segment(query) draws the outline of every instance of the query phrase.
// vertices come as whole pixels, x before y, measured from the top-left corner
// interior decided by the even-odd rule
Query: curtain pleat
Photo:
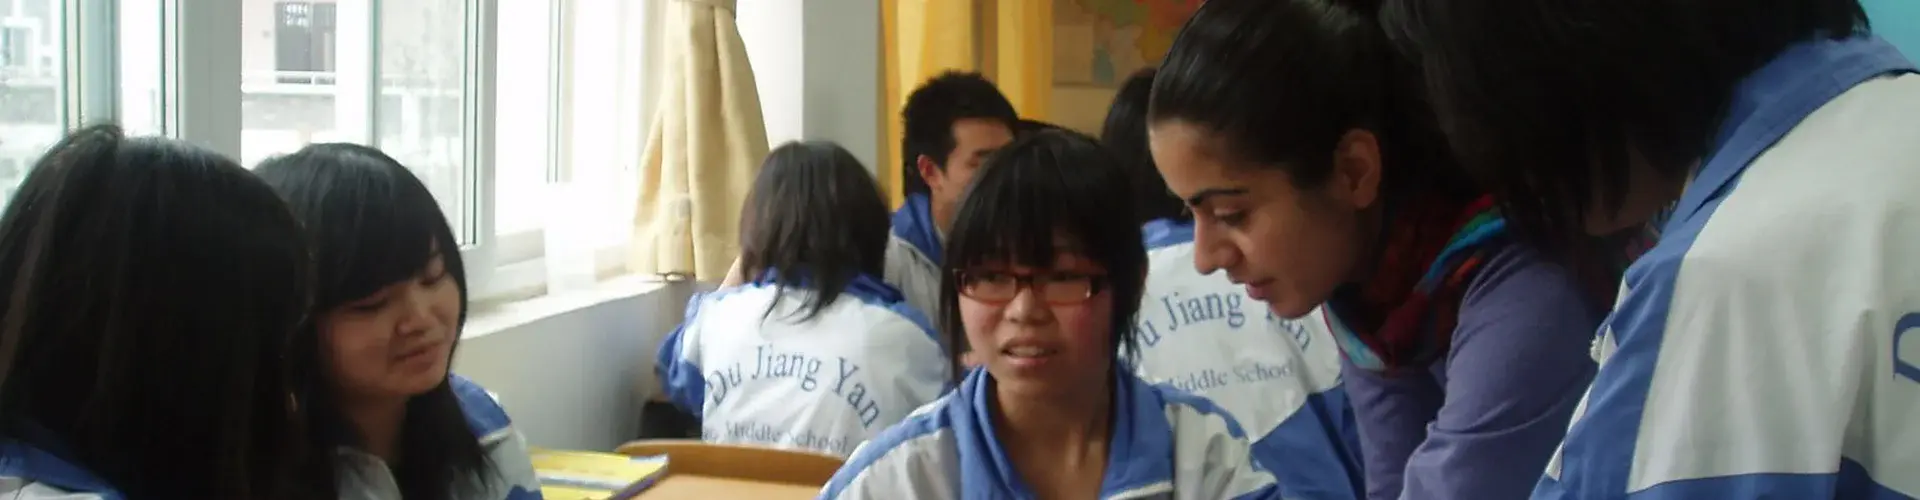
[[[754,78],[734,18],[733,0],[665,0],[661,40],[660,91],[642,157],[638,205],[635,217],[632,270],[646,274],[684,274],[703,281],[723,278],[737,253],[738,214],[759,164],[769,150]]]

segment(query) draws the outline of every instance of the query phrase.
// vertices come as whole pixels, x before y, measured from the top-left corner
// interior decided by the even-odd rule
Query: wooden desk
[[[736,498],[758,500],[812,499],[843,463],[838,457],[805,452],[745,446],[705,443],[694,440],[640,440],[622,445],[616,452],[632,456],[664,455],[668,457],[668,471],[665,477],[637,497],[641,499],[667,499]]]
[[[635,498],[639,500],[668,499],[737,498],[759,500],[806,500],[815,498],[820,488],[793,484],[685,474],[670,474]]]

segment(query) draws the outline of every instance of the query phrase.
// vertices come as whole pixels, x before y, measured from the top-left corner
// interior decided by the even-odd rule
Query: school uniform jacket
[[[816,317],[803,322],[802,302],[812,291],[794,288],[781,292],[766,279],[698,296],[689,302],[684,323],[667,337],[657,364],[668,395],[677,406],[702,419],[703,439],[710,442],[752,444],[846,456],[858,445],[937,397],[947,384],[949,360],[922,314],[906,305],[899,292],[872,277],[862,276]],[[767,313],[776,296],[782,297],[777,310]]]
[[[480,442],[494,468],[487,473],[478,493],[463,500],[538,500],[542,498],[523,438],[514,429],[504,409],[481,386],[454,374],[449,381],[465,415],[467,425]],[[46,450],[19,442],[0,443],[0,498],[26,500],[127,500],[117,490],[82,467]],[[371,455],[352,450],[341,450],[338,486],[342,500],[387,500],[400,498],[400,492],[387,465]]]
[[[1664,227],[1660,243],[1628,268],[1617,308],[1603,326],[1593,354],[1602,363],[1563,444],[1532,495],[1539,499],[1901,499],[1920,497],[1920,75],[1912,74],[1913,64],[1883,40],[1866,36],[1843,41],[1811,41],[1792,47],[1741,83],[1711,155],[1702,162]]]
[[[505,410],[492,395],[479,385],[459,375],[451,375],[449,382],[461,406],[468,427],[480,441],[494,469],[487,475],[477,494],[468,498],[474,499],[537,500],[541,498],[539,485],[524,438],[514,428]],[[401,498],[401,493],[388,465],[375,456],[350,448],[342,448],[339,452],[341,476],[337,479],[342,500],[387,500]]]
[[[1185,499],[1200,500],[1280,498],[1273,476],[1251,461],[1245,435],[1235,421],[1206,399],[1169,388],[1152,386],[1129,372],[1116,370],[1109,454],[1100,499]],[[823,489],[820,499],[1013,500],[1035,498],[1016,473],[994,431],[989,407],[992,391],[986,369],[974,369],[955,390],[862,446]]]
[[[1161,219],[1144,226],[1150,269],[1134,332],[1141,348],[1135,364],[1140,377],[1208,398],[1232,415],[1247,431],[1257,460],[1276,475],[1289,499],[1354,499],[1363,496],[1364,487],[1356,426],[1340,379],[1340,353],[1318,312],[1295,321],[1277,317],[1262,303],[1249,298],[1222,273],[1201,275],[1195,269],[1192,223]]]
[[[909,195],[904,205],[893,214],[892,230],[885,256],[884,280],[904,294],[906,302],[930,318],[938,317],[939,293],[943,244],[931,214],[929,197],[923,194]]]

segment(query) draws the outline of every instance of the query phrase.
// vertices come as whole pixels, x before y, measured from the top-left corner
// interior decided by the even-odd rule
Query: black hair
[[[1147,132],[1149,100],[1156,68],[1142,68],[1124,81],[1117,91],[1106,116],[1101,132],[1100,141],[1115,153],[1127,168],[1133,188],[1130,192],[1137,203],[1137,214],[1142,224],[1159,219],[1190,219],[1191,215],[1186,209],[1184,202],[1169,191],[1151,156]]]
[[[968,352],[966,335],[958,304],[959,274],[973,266],[999,262],[1043,268],[1052,265],[1057,253],[1055,237],[1064,237],[1077,245],[1084,256],[1106,269],[1108,287],[1113,295],[1112,325],[1115,359],[1131,359],[1137,352],[1137,341],[1131,333],[1145,283],[1146,257],[1140,225],[1135,222],[1133,200],[1113,195],[1129,188],[1120,160],[1091,137],[1067,130],[1048,130],[1021,137],[989,157],[961,201],[945,250],[940,297],[940,324],[954,352]],[[959,378],[967,371],[956,362],[951,371]]]
[[[778,290],[797,288],[811,290],[802,308],[806,312],[800,321],[810,320],[833,303],[859,275],[878,276],[884,274],[885,254],[890,234],[890,218],[885,200],[871,175],[847,149],[830,142],[790,142],[772,150],[764,161],[747,198],[740,221],[741,269],[744,275],[756,279],[771,270]],[[765,314],[771,315],[779,303],[778,294]]]
[[[1060,126],[1049,122],[1023,118],[1018,121],[1015,127],[1016,134],[1027,134],[1047,130],[1051,130],[1064,129]]]
[[[467,317],[468,285],[458,243],[441,209],[426,186],[403,165],[377,149],[353,144],[316,144],[263,162],[255,172],[282,195],[312,236],[318,278],[312,318],[298,335],[293,361],[298,368],[301,409],[313,423],[308,437],[312,455],[306,463],[313,490],[333,492],[338,474],[349,473],[334,466],[337,448],[358,445],[359,437],[343,413],[322,356],[318,319],[327,313],[398,282],[417,278],[437,256],[459,290],[461,326]],[[481,488],[491,464],[470,428],[449,381],[445,381],[408,401],[398,445],[400,463],[390,465],[404,497],[412,499],[457,498],[461,487]]]
[[[1415,84],[1401,84],[1414,74],[1406,60],[1393,51],[1366,2],[1338,2],[1330,0],[1214,0],[1204,3],[1184,25],[1153,80],[1149,110],[1151,123],[1176,120],[1201,128],[1219,140],[1220,152],[1234,159],[1269,168],[1282,168],[1299,188],[1314,188],[1329,180],[1333,170],[1333,153],[1344,135],[1355,128],[1372,132],[1378,138],[1383,162],[1381,192],[1388,201],[1416,191],[1460,202],[1480,193],[1454,163]]]
[[[1390,1],[1380,16],[1386,32],[1424,67],[1424,79],[1449,137],[1467,166],[1497,197],[1518,236],[1555,251],[1574,249],[1586,234],[1582,224],[1594,201],[1609,213],[1619,209],[1629,184],[1628,165],[1644,162],[1654,175],[1680,180],[1710,149],[1739,81],[1795,43],[1822,38],[1845,38],[1868,29],[1868,20],[1858,0],[1635,0],[1608,2],[1557,2],[1525,7],[1489,0]]]
[[[944,169],[948,157],[957,145],[952,128],[956,122],[966,119],[989,119],[1001,121],[1012,130],[1020,121],[1011,103],[993,83],[977,72],[947,71],[929,80],[910,93],[901,111],[903,132],[902,137],[903,180],[906,194],[926,194],[930,190],[917,169],[917,157],[924,156],[931,158],[937,167]]]
[[[289,498],[306,493],[295,486],[294,463],[300,454],[299,422],[290,407],[285,362],[291,337],[307,312],[311,265],[298,222],[271,189],[229,158],[182,142],[158,138],[127,138],[119,128],[100,124],[70,133],[37,161],[0,219],[0,325],[0,438],[45,450],[99,477],[128,498],[193,498],[224,499]]]

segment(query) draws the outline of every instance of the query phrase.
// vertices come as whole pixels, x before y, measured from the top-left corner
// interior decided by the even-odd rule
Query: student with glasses
[[[1179,498],[1186,499],[1277,498],[1273,476],[1252,463],[1244,434],[1233,419],[1205,399],[1151,385],[1134,375],[1121,359],[1137,347],[1131,330],[1146,272],[1146,255],[1129,198],[1112,195],[1128,188],[1118,161],[1093,139],[1067,131],[1042,131],[1020,138],[990,158],[962,202],[946,247],[940,324],[951,345],[971,345],[981,366],[962,373],[958,388],[862,446],[828,484],[821,498]]]

